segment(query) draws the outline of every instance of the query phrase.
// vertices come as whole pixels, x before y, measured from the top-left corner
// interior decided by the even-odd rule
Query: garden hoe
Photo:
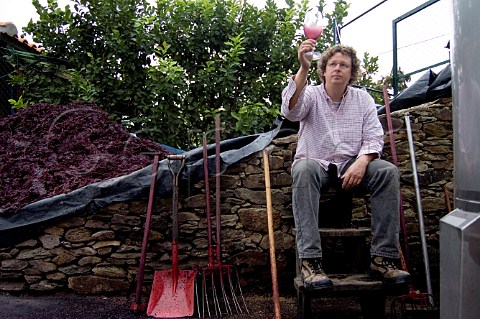
[[[185,165],[185,155],[168,155],[168,166],[172,175],[173,185],[172,214],[172,269],[155,271],[153,284],[146,315],[161,318],[174,318],[192,316],[194,312],[195,284],[196,270],[178,270],[178,263],[178,192],[179,175]],[[173,165],[179,162],[180,160],[180,165]]]

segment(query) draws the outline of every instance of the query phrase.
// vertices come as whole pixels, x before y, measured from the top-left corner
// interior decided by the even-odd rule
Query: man
[[[301,271],[305,286],[311,288],[329,287],[333,284],[322,269],[322,254],[321,241],[318,229],[319,202],[322,191],[337,182],[341,183],[343,189],[367,192],[371,194],[371,221],[372,233],[370,269],[372,276],[393,284],[404,283],[410,279],[410,273],[398,269],[399,253],[398,249],[400,190],[398,170],[394,165],[379,158],[383,148],[383,129],[379,121],[373,98],[365,91],[349,86],[356,81],[360,70],[360,62],[353,48],[342,45],[333,46],[324,53],[318,63],[318,73],[323,83],[316,86],[307,86],[307,79],[312,60],[304,54],[314,49],[316,40],[305,40],[298,49],[299,70],[296,75],[290,78],[289,83],[282,93],[282,114],[291,121],[299,121],[298,144],[292,170],[292,200],[296,231],[297,250],[302,266]]]

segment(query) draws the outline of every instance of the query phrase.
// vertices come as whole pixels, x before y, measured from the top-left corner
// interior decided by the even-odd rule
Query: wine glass
[[[323,31],[323,17],[322,12],[315,7],[308,10],[305,15],[304,24],[304,32],[305,36],[309,39],[317,40],[321,35]],[[317,60],[321,57],[321,53],[316,51],[312,51],[304,54],[308,57],[312,56],[312,60]]]

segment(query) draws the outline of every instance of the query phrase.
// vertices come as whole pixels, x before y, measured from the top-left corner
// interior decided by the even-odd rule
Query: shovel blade
[[[178,277],[175,292],[173,289],[174,285],[173,270],[167,270],[163,271],[155,271],[152,289],[147,310],[147,315],[159,318],[174,318],[192,316],[194,312],[194,303],[195,283],[196,271],[192,270],[178,270]]]

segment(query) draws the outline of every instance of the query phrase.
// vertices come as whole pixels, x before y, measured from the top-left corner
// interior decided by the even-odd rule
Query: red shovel
[[[197,271],[193,270],[178,270],[178,220],[177,216],[178,212],[178,177],[185,164],[185,155],[170,155],[168,158],[168,165],[173,178],[172,221],[173,226],[172,235],[172,269],[168,270],[155,271],[152,289],[147,310],[147,315],[162,318],[174,318],[192,316],[194,312],[195,279]],[[172,162],[176,160],[181,160],[180,167],[175,171],[172,167]]]

